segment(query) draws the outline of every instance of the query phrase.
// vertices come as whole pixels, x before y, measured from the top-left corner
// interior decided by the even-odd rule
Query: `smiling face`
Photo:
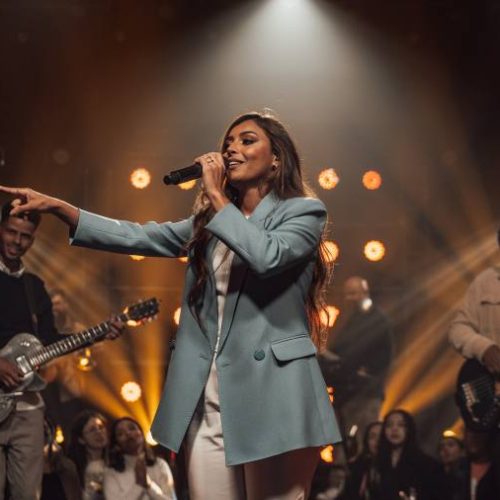
[[[272,151],[271,142],[264,130],[257,125],[253,120],[247,120],[234,126],[229,132],[225,138],[222,152],[227,167],[226,171],[226,175],[230,184],[237,188],[257,186],[264,186],[279,166],[278,160]]]
[[[33,223],[27,220],[16,217],[9,217],[0,223],[0,256],[5,265],[12,269],[18,269],[20,260],[33,244],[36,227]]]
[[[125,418],[117,424],[114,430],[115,440],[117,444],[123,453],[131,455],[137,455],[144,450],[144,437],[141,428],[134,422]]]

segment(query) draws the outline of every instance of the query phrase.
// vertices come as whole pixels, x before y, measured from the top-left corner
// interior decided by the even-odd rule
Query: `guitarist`
[[[449,339],[456,350],[466,358],[477,359],[495,377],[500,381],[500,266],[492,266],[481,272],[468,287],[465,296],[452,321],[449,330]],[[497,425],[494,430],[496,443],[492,465],[494,469],[497,485],[500,490],[500,432]],[[497,234],[497,240],[500,245],[500,229]]]
[[[10,213],[16,201],[5,203],[1,209],[0,232],[0,348],[4,347],[7,342],[18,333],[30,333],[39,337],[43,344],[55,342],[61,339],[54,324],[51,300],[41,279],[34,274],[26,272],[21,259],[33,244],[41,216],[37,213],[24,212],[11,217]],[[15,408],[6,419],[0,422],[0,500],[4,500],[6,483],[8,481],[11,498],[18,500],[31,500],[39,498],[43,471],[43,457],[44,435],[43,427],[44,413],[44,403],[38,392],[27,392],[17,398]],[[15,390],[16,386],[21,382],[21,373],[17,366],[0,356],[0,384],[5,394]],[[116,338],[123,328],[121,322],[114,321],[112,331],[106,338]],[[2,403],[0,393],[0,408]]]
[[[52,314],[50,298],[41,279],[36,275],[26,272],[21,259],[32,246],[41,215],[34,213],[23,213],[18,216],[8,215],[13,207],[12,201],[2,205],[0,228],[0,347],[4,347],[7,342],[18,333],[31,333],[39,337],[44,344],[59,340]],[[43,401],[39,393],[31,392],[19,397],[14,411],[0,424],[0,499],[4,498],[5,484],[8,480],[11,497],[18,499],[39,499],[43,469],[43,450],[44,440],[43,429],[44,407]],[[0,382],[5,393],[14,390],[21,381],[21,373],[17,366],[0,356]]]

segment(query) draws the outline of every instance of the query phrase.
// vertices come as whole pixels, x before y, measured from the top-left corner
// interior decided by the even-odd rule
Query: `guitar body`
[[[52,360],[91,344],[97,340],[101,339],[111,330],[111,319],[92,328],[70,335],[63,335],[61,339],[44,347],[39,339],[33,335],[25,333],[15,335],[0,351],[0,357],[6,358],[20,369],[23,375],[21,383],[16,387],[7,389],[0,385],[0,423],[6,418],[13,409],[15,404],[15,397],[27,391],[40,391],[46,387],[46,382],[36,373],[39,368]],[[155,297],[130,306],[120,315],[116,316],[117,319],[132,326],[136,326],[152,319],[158,314],[159,304]]]
[[[474,359],[469,359],[462,366],[458,374],[455,399],[460,410],[461,415],[467,427],[473,430],[480,431],[487,431],[500,425],[500,396],[496,394],[496,385],[498,383],[493,375],[478,361]]]
[[[14,388],[6,389],[0,385],[0,423],[6,418],[14,408],[15,404],[15,397],[9,394],[30,391],[40,391],[46,387],[46,383],[33,369],[27,360],[26,355],[33,350],[42,347],[42,345],[38,338],[33,335],[25,333],[21,333],[12,338],[0,351],[0,357],[4,358],[19,367],[23,374],[22,382]]]

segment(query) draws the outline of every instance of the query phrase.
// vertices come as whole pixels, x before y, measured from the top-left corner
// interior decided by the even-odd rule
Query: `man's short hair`
[[[32,223],[37,227],[40,224],[41,218],[40,214],[37,212],[22,212],[15,215],[14,216],[10,215],[11,210],[17,205],[14,202],[17,200],[10,200],[2,205],[1,212],[1,216],[0,223],[2,223],[10,217],[16,217],[21,219],[26,220]]]

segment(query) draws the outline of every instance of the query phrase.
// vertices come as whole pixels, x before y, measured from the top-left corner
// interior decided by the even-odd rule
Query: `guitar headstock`
[[[151,320],[155,318],[159,311],[159,301],[154,297],[135,304],[127,307],[124,312],[126,316],[126,321],[128,326],[136,326],[146,321]]]

